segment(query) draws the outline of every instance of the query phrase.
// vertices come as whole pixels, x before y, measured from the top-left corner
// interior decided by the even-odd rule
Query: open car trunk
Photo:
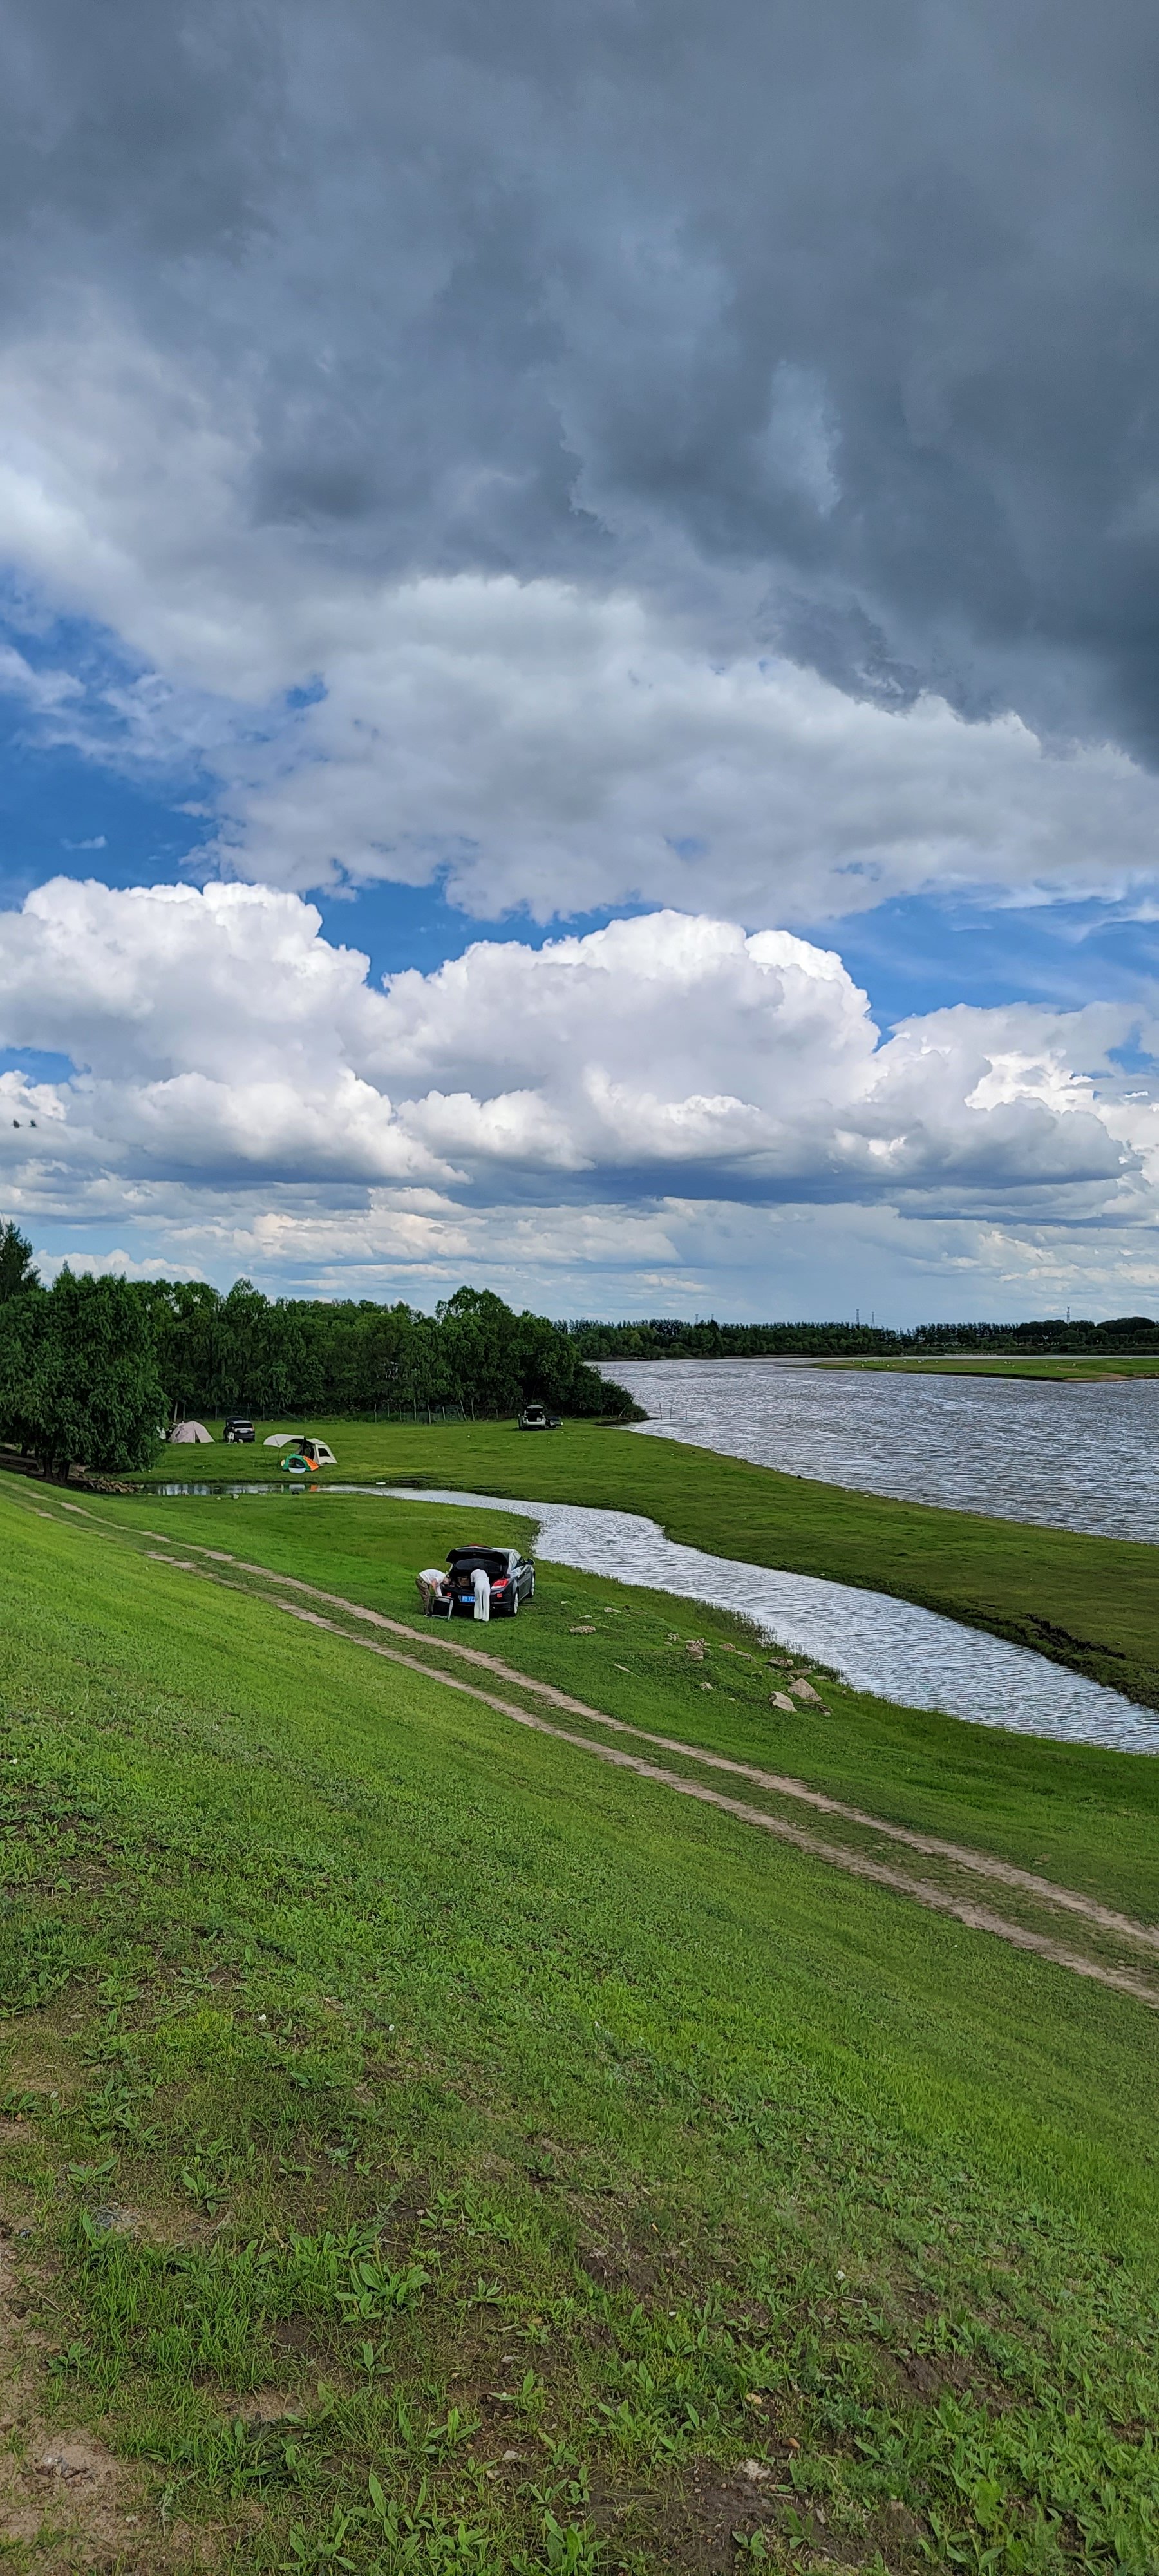
[[[463,1605],[474,1609],[473,1575],[477,1569],[485,1572],[494,1593],[503,1601],[511,1573],[511,1562],[508,1552],[482,1547],[456,1551],[449,1560],[448,1580],[454,1606]]]

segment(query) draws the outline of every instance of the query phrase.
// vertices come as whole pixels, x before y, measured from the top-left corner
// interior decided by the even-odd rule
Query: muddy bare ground
[[[810,2549],[809,2564],[861,2568],[865,2563],[863,2540],[852,2542],[827,2528],[824,2506],[811,2508],[796,2495],[787,2477],[790,2453],[780,2460],[770,2455],[745,2461],[731,2471],[709,2458],[694,2461],[682,2477],[633,2494],[592,2485],[590,2519],[607,2544],[655,2552],[655,2565],[690,2576],[731,2576],[738,2564],[738,2547],[768,2538],[770,2556],[777,2537]],[[887,2511],[885,2538],[894,2541],[910,2537],[894,2527]]]
[[[54,2417],[45,2412],[44,2354],[40,2339],[26,2323],[24,2288],[18,2247],[8,2233],[0,2233],[0,2553],[32,2567],[42,2576],[158,2576],[196,2576],[213,2565],[204,2537],[196,2549],[190,2529],[179,2521],[165,2525],[146,2474],[111,2453],[91,2426],[76,2424],[65,2410]]]

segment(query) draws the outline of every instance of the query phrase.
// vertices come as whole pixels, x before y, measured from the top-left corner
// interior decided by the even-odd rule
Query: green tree
[[[116,1297],[136,1309],[136,1325],[130,1333],[126,1308],[117,1327],[122,1350],[149,1349],[160,1396],[155,1419],[241,1410],[289,1424],[311,1414],[360,1414],[382,1407],[460,1403],[485,1418],[515,1413],[529,1397],[572,1415],[610,1414],[637,1419],[630,1397],[589,1365],[602,1332],[614,1339],[624,1328],[564,1327],[530,1311],[517,1315],[495,1294],[463,1286],[431,1316],[408,1306],[298,1299],[270,1301],[244,1278],[224,1296],[205,1282],[115,1283]],[[51,1444],[44,1388],[49,1362],[40,1341],[55,1338],[55,1308],[38,1285],[0,1302],[0,1433],[46,1455]],[[113,1452],[97,1431],[95,1411],[83,1398],[59,1450],[77,1458],[82,1434],[90,1463]],[[65,1360],[58,1354],[54,1384],[59,1384]]]
[[[37,1284],[0,1302],[0,1438],[23,1449],[28,1447],[28,1412],[34,1357],[40,1323],[40,1311],[47,1303],[46,1292]]]
[[[33,1264],[32,1245],[11,1220],[0,1225],[0,1302],[6,1302],[39,1283]]]
[[[116,1278],[74,1277],[66,1268],[48,1293],[37,1287],[7,1302],[0,1327],[0,1431],[40,1460],[49,1474],[63,1475],[73,1462],[112,1472],[144,1467],[153,1462],[165,1409],[147,1308],[130,1283]]]
[[[516,1361],[514,1338],[516,1320],[510,1309],[494,1293],[463,1286],[436,1308],[440,1342],[453,1396],[473,1399],[481,1413],[494,1414],[517,1410],[522,1399],[522,1388]]]

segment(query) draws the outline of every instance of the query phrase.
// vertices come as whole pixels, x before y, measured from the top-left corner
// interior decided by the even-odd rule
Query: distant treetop
[[[905,1331],[848,1321],[724,1324],[715,1319],[656,1318],[616,1323],[579,1320],[567,1328],[585,1358],[598,1363],[626,1359],[842,1355],[893,1356],[984,1351],[1081,1352],[1094,1348],[1145,1350],[1159,1348],[1159,1325],[1147,1316],[1132,1316],[1098,1324],[1088,1319],[1047,1318],[1011,1324],[984,1322],[920,1325]]]
[[[0,1303],[40,1283],[33,1264],[32,1245],[12,1220],[0,1223]]]

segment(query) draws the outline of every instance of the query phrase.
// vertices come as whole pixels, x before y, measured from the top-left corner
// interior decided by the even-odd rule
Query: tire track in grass
[[[268,1604],[288,1616],[483,1705],[519,1725],[577,1749],[592,1758],[715,1809],[767,1833],[805,1855],[902,1896],[927,1908],[1158,2010],[1159,1991],[1131,1972],[1099,1963],[978,1904],[971,1903],[863,1853],[827,1841],[784,1819],[631,1753],[565,1729],[479,1686],[373,1638],[357,1635],[319,1612],[267,1593]],[[204,1566],[152,1550],[148,1560],[227,1588],[244,1590]],[[649,1741],[642,1731],[593,1711],[582,1711],[596,1722]],[[485,1661],[522,1686],[523,1677],[468,1649],[457,1650],[475,1661]],[[374,1622],[413,1639],[414,1631],[371,1612]],[[269,1575],[270,1570],[246,1566],[240,1559],[224,1559],[243,1571]],[[696,1748],[678,1747],[695,1762],[704,1758]],[[223,1551],[198,1551],[222,1560]]]
[[[993,1856],[879,1817],[818,1790],[801,1781],[625,1722],[591,1707],[553,1685],[515,1671],[493,1655],[440,1634],[423,1635],[413,1627],[306,1581],[185,1541],[197,1555],[300,1593],[411,1643],[421,1643],[484,1670],[566,1712],[613,1731],[623,1733],[706,1768],[715,1769],[849,1823],[928,1858],[939,1859],[1090,1922],[1093,1927],[1159,1952],[1159,1929],[1118,1912],[1094,1899]],[[144,1536],[162,1540],[162,1533],[146,1532]]]
[[[322,1602],[359,1621],[480,1668],[584,1721],[656,1746],[694,1764],[746,1780],[772,1794],[800,1803],[930,1858],[940,1860],[1086,1921],[1098,1930],[1159,1952],[1159,1928],[1144,1924],[1093,1899],[993,1856],[876,1816],[794,1779],[636,1726],[591,1707],[553,1685],[514,1671],[497,1657],[447,1636],[423,1635],[412,1626],[297,1577],[238,1558],[232,1553],[184,1540],[193,1555]],[[101,1515],[70,1501],[59,1507],[94,1524],[104,1534],[134,1546],[137,1534],[112,1529]],[[157,1559],[195,1574],[204,1570],[167,1553]],[[146,1530],[139,1535],[171,1549],[170,1534]],[[442,1678],[436,1665],[423,1662],[413,1668]],[[55,1514],[30,1506],[42,1518],[55,1519]]]
[[[1096,1929],[1159,1951],[1159,1930],[998,1858],[873,1815],[792,1778],[639,1727],[595,1709],[550,1684],[512,1670],[497,1657],[443,1635],[426,1637],[412,1626],[299,1578],[187,1540],[192,1553],[273,1586],[294,1590],[376,1628],[470,1664],[589,1723],[665,1750],[699,1767],[717,1770],[888,1840],[1076,1915]],[[1159,2008],[1159,1994],[1130,1971],[1108,1967],[990,1911],[847,1848],[824,1841],[743,1802],[728,1799],[682,1777],[533,1719],[530,1714],[441,1672],[438,1665],[380,1647],[375,1650],[422,1675],[467,1692],[499,1712],[740,1817],[853,1874],[869,1878],[958,1919]],[[148,1558],[254,1596],[249,1588],[171,1554],[169,1534],[146,1530],[139,1535],[162,1543]],[[113,1531],[100,1515],[71,1502],[61,1507],[91,1522],[105,1534],[133,1544],[127,1532]],[[335,1622],[315,1617],[314,1623],[356,1645],[372,1645]],[[270,1605],[309,1617],[267,1591]],[[36,1516],[55,1518],[41,1507]]]

